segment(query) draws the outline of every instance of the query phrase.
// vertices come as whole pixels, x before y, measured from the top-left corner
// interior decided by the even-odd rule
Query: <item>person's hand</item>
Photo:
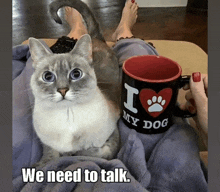
[[[193,73],[191,78],[190,79],[190,84],[185,86],[183,89],[186,90],[191,89],[186,93],[185,97],[187,101],[185,104],[180,105],[181,110],[187,110],[191,113],[193,114],[197,113],[197,114],[194,118],[195,121],[198,129],[201,135],[206,146],[208,145],[208,77],[205,73],[201,75],[198,71],[197,73]]]

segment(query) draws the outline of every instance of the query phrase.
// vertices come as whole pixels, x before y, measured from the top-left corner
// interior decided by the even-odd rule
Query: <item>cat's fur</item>
[[[75,0],[73,4],[78,6],[78,10],[82,15],[87,24],[89,35],[85,35],[78,40],[74,48],[70,53],[54,54],[48,51],[41,42],[33,38],[29,38],[29,44],[31,55],[33,62],[34,72],[31,79],[31,86],[35,101],[33,116],[33,122],[35,130],[44,145],[44,154],[42,160],[36,165],[41,166],[53,158],[67,154],[84,155],[100,157],[108,159],[112,159],[116,155],[119,145],[119,133],[117,127],[117,121],[119,117],[120,92],[119,71],[118,61],[113,51],[106,44],[92,13],[84,3]],[[75,68],[82,70],[82,78],[75,80],[71,80],[69,74]],[[46,82],[42,77],[45,71],[51,71],[55,76],[54,82]],[[70,1],[54,1],[51,6],[61,7],[69,4],[61,3]],[[60,89],[68,88],[68,91],[62,96]],[[60,3],[62,6],[56,6]]]

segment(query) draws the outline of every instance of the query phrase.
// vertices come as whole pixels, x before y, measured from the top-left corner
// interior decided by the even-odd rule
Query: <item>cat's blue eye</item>
[[[76,68],[74,69],[70,72],[70,78],[73,80],[77,80],[81,78],[83,73],[82,72],[80,69]]]
[[[45,82],[54,82],[55,80],[55,76],[52,72],[48,71],[47,71],[45,72],[44,72],[42,77]]]

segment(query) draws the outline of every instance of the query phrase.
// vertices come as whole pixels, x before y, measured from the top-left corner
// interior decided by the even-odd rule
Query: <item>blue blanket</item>
[[[41,158],[42,154],[42,146],[32,127],[32,108],[34,99],[29,86],[30,81],[30,77],[33,72],[32,63],[30,56],[28,45],[20,45],[13,48],[13,129],[13,191],[55,191],[59,192],[68,191],[97,191],[95,192],[113,191],[140,192],[138,191],[165,192],[208,192],[206,171],[200,161],[196,132],[186,123],[181,118],[166,132],[161,134],[149,135],[139,133],[125,126],[120,119],[118,123],[118,127],[120,132],[121,142],[120,150],[115,159],[109,161],[104,159],[98,158],[80,156],[60,157],[59,159],[49,162],[46,166],[42,168],[44,175],[33,180],[33,182],[25,182],[25,174],[22,174],[22,167],[25,173],[30,166]],[[63,182],[62,177],[54,178],[58,182],[53,182],[47,178],[52,170],[55,171],[62,171],[63,175],[68,169],[72,173],[77,170],[80,172],[81,176],[77,175],[79,180],[75,181],[73,177],[67,177]]]

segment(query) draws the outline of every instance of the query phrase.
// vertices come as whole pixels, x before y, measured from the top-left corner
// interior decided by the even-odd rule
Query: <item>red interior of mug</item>
[[[147,55],[145,56],[136,56],[129,59],[124,62],[123,67],[123,71],[128,75],[135,79],[142,81],[153,82],[168,82],[177,79],[182,74],[182,70],[179,64],[172,60],[168,58],[160,56],[151,55]]]

